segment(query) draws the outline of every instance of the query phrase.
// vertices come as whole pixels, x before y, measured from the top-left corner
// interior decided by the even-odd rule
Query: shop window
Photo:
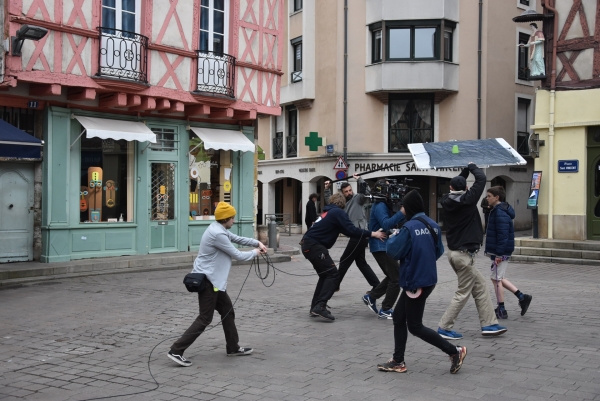
[[[225,162],[229,160],[230,151],[222,151],[204,148],[203,143],[195,134],[190,133],[189,194],[189,215],[192,220],[214,220],[214,212],[218,203],[221,199],[221,192],[223,192],[223,201],[231,201],[232,180],[231,165],[228,163],[222,165],[222,161]]]
[[[79,199],[80,223],[115,222],[133,222],[134,210],[133,188],[134,182],[134,142],[119,140],[92,138],[81,138],[81,158]]]
[[[390,110],[389,117],[389,152],[408,152],[408,143],[420,143],[433,142],[433,97],[429,96],[422,97],[390,98],[389,105]]]
[[[173,151],[177,150],[178,146],[177,135],[175,129],[157,128],[151,128],[152,132],[156,133],[156,137],[157,143],[152,144],[150,148],[154,151]]]
[[[34,136],[34,124],[36,116],[34,109],[29,109],[6,107],[0,107],[0,119],[1,119],[18,128]]]

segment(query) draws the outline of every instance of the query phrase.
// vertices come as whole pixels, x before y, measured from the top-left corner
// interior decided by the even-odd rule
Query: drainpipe
[[[477,105],[477,139],[481,139],[481,85],[482,55],[482,14],[483,0],[479,0],[479,17],[478,40],[478,82]]]
[[[554,151],[554,136],[555,132],[554,128],[555,120],[555,108],[556,86],[556,61],[558,25],[558,13],[556,9],[548,4],[551,1],[542,1],[542,5],[554,14],[553,39],[551,81],[551,86],[549,110],[549,155],[548,159],[549,173],[549,181],[548,224],[548,239],[553,239],[553,201]]]
[[[344,76],[344,80],[343,119],[343,156],[345,161],[347,161],[347,69],[348,47],[348,0],[345,0],[344,5]]]

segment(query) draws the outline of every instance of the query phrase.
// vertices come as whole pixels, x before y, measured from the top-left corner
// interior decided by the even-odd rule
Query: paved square
[[[393,321],[377,319],[359,299],[369,287],[353,264],[340,289],[329,303],[337,320],[332,324],[309,316],[309,306],[316,279],[310,265],[300,254],[276,267],[291,273],[309,275],[304,278],[277,273],[273,287],[266,288],[251,270],[235,307],[241,346],[254,346],[254,355],[227,359],[222,328],[206,331],[184,355],[194,363],[189,369],[177,366],[165,356],[170,344],[186,329],[197,314],[197,299],[182,286],[183,270],[87,277],[0,290],[0,400],[83,400],[95,397],[123,395],[156,388],[148,372],[148,354],[158,344],[149,363],[160,387],[148,393],[113,398],[123,400],[437,400],[600,400],[600,271],[599,267],[546,264],[510,264],[507,277],[523,291],[534,296],[529,312],[521,318],[516,298],[508,293],[505,300],[510,319],[500,322],[510,329],[503,337],[482,338],[474,303],[471,299],[457,320],[455,329],[465,336],[458,344],[468,346],[468,355],[458,375],[449,374],[450,362],[445,354],[409,334],[406,358],[408,374],[378,372],[375,365],[390,358],[393,348]],[[428,300],[424,324],[435,329],[455,289],[456,279],[444,255],[438,263],[439,284]],[[233,267],[229,281],[229,294],[234,301],[249,271],[249,266]],[[487,278],[490,262],[480,254],[476,263]],[[347,241],[341,238],[331,252],[334,259],[339,258]],[[281,239],[297,246],[300,235]],[[382,277],[381,271],[367,251],[372,268]]]

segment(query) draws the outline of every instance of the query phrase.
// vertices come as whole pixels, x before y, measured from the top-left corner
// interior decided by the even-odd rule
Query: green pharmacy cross
[[[322,138],[318,136],[318,132],[310,132],[308,137],[305,137],[305,145],[308,146],[310,151],[317,151],[319,146],[323,146],[323,140]]]

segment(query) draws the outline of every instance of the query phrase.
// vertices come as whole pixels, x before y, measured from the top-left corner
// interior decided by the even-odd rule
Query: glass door
[[[150,162],[150,171],[151,181],[149,190],[150,192],[150,233],[149,237],[150,241],[150,252],[173,251],[177,251],[177,245],[178,223],[176,213],[176,186],[177,168],[176,163],[170,162]]]

